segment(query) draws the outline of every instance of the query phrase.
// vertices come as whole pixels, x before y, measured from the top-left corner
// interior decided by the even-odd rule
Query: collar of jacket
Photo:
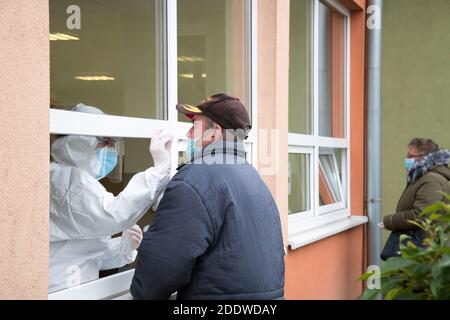
[[[421,160],[416,162],[412,170],[408,171],[407,180],[408,184],[414,183],[416,180],[428,172],[434,167],[439,166],[447,166],[450,162],[450,152],[447,150],[442,150],[435,152],[431,153],[426,156]]]
[[[179,167],[178,169],[187,164],[246,164],[244,143],[242,142],[219,140],[203,148],[201,154],[200,152],[194,155],[192,159]]]

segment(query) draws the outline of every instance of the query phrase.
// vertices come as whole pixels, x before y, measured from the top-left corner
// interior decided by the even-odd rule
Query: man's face
[[[220,134],[220,127],[206,128],[209,121],[204,115],[194,115],[192,119],[192,126],[186,135],[188,139],[194,139],[198,142],[195,144],[199,147],[203,148],[212,143],[218,139]]]

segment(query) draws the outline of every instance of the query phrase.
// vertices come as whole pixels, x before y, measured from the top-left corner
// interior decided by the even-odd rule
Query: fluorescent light
[[[192,73],[188,73],[186,74],[180,74],[179,76],[183,78],[187,78],[192,79],[194,78],[194,74]]]
[[[85,81],[111,81],[116,79],[113,77],[103,75],[99,75],[97,76],[75,76],[74,79]]]
[[[49,37],[50,41],[68,41],[70,40],[75,41],[80,40],[78,37],[62,33],[53,33],[52,35],[51,33]]]
[[[193,56],[178,56],[177,60],[180,62],[201,62],[205,61],[205,59],[201,57]]]
[[[206,73],[202,73],[202,78],[207,78],[207,74]]]

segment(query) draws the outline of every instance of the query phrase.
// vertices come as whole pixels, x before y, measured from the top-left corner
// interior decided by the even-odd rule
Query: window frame
[[[298,235],[301,232],[320,227],[350,217],[350,119],[350,36],[351,24],[350,11],[337,0],[310,0],[310,8],[309,13],[312,18],[309,25],[310,35],[309,55],[310,59],[311,71],[309,75],[311,99],[310,103],[311,109],[311,120],[312,126],[311,135],[288,132],[288,153],[295,153],[297,148],[311,148],[313,155],[311,163],[314,173],[310,177],[310,184],[314,200],[312,207],[313,214],[296,213],[288,215],[288,238]],[[345,49],[344,70],[345,74],[344,95],[345,117],[345,138],[324,137],[319,135],[319,65],[318,61],[319,45],[319,6],[320,2],[332,8],[344,16],[345,20]],[[319,206],[319,155],[326,149],[342,149],[342,181],[343,199],[340,203],[323,206]]]
[[[178,113],[174,106],[178,103],[177,29],[177,0],[159,0],[156,2],[157,20],[161,22],[156,30],[159,43],[163,48],[159,52],[167,57],[162,73],[156,74],[162,83],[157,82],[157,90],[161,90],[160,97],[163,108],[156,113],[166,120],[112,115],[104,115],[81,113],[53,109],[49,109],[50,123],[50,134],[69,134],[131,138],[152,138],[157,128],[166,128],[175,135],[172,145],[171,163],[172,163],[171,175],[175,175],[178,164],[178,151],[185,151],[186,141],[185,135],[192,124],[178,121]],[[245,12],[246,62],[246,88],[252,121],[252,130],[244,143],[248,156],[248,161],[256,168],[258,163],[257,150],[257,75],[257,0],[245,0]],[[132,298],[127,292],[130,285],[134,268],[113,275],[48,294],[49,299],[110,299],[123,297],[127,299]]]

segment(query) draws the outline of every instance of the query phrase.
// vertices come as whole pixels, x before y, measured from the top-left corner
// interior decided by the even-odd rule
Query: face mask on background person
[[[414,166],[415,162],[415,160],[413,160],[415,159],[405,158],[404,162],[404,166],[405,168],[408,172],[412,170]]]

